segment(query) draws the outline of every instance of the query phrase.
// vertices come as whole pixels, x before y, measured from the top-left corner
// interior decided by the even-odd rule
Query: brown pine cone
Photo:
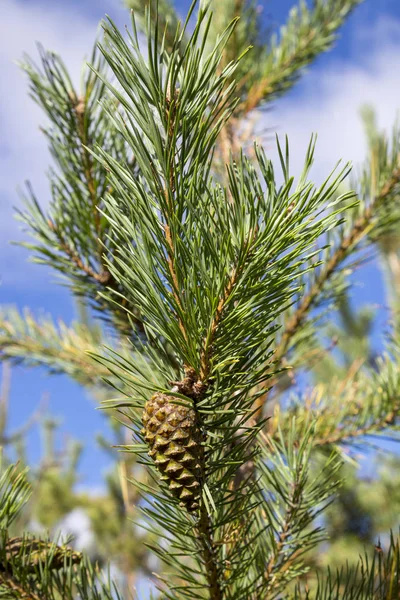
[[[162,475],[162,480],[166,481],[172,494],[181,501],[181,505],[191,512],[198,508],[201,489],[201,466],[204,455],[204,448],[201,443],[202,437],[197,421],[195,411],[191,408],[173,403],[171,397],[161,393],[156,393],[146,403],[142,419],[144,427],[142,431],[146,441],[150,448],[149,455],[154,461]]]
[[[9,539],[5,545],[6,558],[8,562],[15,561],[16,559],[24,557],[25,564],[33,569],[38,565],[41,560],[45,560],[47,554],[52,554],[52,559],[48,567],[57,570],[63,568],[65,559],[66,564],[77,564],[81,562],[82,554],[73,550],[72,548],[65,546],[56,546],[50,542],[34,539],[15,537]]]

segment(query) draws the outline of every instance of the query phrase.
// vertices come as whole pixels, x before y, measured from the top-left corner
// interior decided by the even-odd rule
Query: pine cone
[[[18,537],[14,537],[9,539],[5,545],[6,560],[9,562],[23,557],[28,570],[34,570],[40,561],[45,561],[47,555],[51,555],[51,561],[48,568],[59,570],[66,564],[79,564],[82,559],[82,554],[73,550],[72,548],[65,546],[56,546],[50,542],[41,540]]]
[[[161,393],[156,393],[146,403],[142,419],[144,427],[142,433],[150,448],[149,455],[154,461],[162,475],[162,480],[166,481],[172,494],[181,501],[181,505],[191,512],[197,509],[201,490],[201,466],[203,459],[204,449],[201,443],[201,434],[196,419],[196,414],[194,410],[185,406],[174,404],[169,396]]]

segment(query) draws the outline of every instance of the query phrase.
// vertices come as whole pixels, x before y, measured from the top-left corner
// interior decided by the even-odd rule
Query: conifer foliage
[[[286,363],[308,367],[306,349],[317,347],[317,326],[327,302],[338,303],[347,286],[344,267],[351,269],[350,257],[394,230],[400,219],[397,202],[400,178],[397,131],[392,144],[384,146],[373,174],[368,166],[353,192],[348,184],[349,165],[337,165],[318,186],[309,179],[317,142],[311,137],[298,179],[291,176],[289,141],[277,142],[278,166],[259,144],[243,148],[234,124],[261,103],[282,93],[296,82],[300,69],[333,42],[336,30],[359,1],[318,0],[312,10],[302,2],[280,37],[265,48],[258,37],[251,41],[243,22],[235,18],[217,32],[211,3],[194,1],[182,25],[168,2],[152,2],[146,11],[134,2],[130,27],[124,36],[109,17],[103,23],[103,32],[78,96],[59,57],[42,51],[42,70],[29,61],[25,65],[34,98],[51,117],[47,135],[57,166],[51,175],[52,201],[47,214],[31,192],[21,217],[37,241],[29,246],[38,261],[48,263],[68,278],[74,293],[87,300],[121,341],[103,347],[101,332],[63,329],[61,339],[52,324],[35,325],[36,344],[31,344],[22,320],[10,313],[0,324],[0,344],[4,356],[49,365],[89,385],[101,384],[111,398],[103,404],[132,432],[132,442],[120,449],[135,456],[147,475],[128,482],[137,489],[141,524],[151,532],[150,548],[161,561],[156,583],[161,598],[227,600],[290,598],[394,598],[398,592],[398,542],[393,536],[387,556],[381,547],[372,563],[361,562],[359,568],[319,575],[311,591],[304,583],[309,567],[306,554],[325,539],[323,515],[339,488],[344,442],[397,425],[398,344],[394,338],[374,368],[348,380],[339,397],[326,386],[322,400],[301,398],[269,415],[265,407],[274,402],[274,390],[284,384]],[[13,598],[115,598],[118,593],[81,554],[46,540],[10,538],[8,517],[4,517],[0,585]],[[11,515],[25,499],[27,484],[24,475],[8,469],[3,475],[2,510]],[[231,2],[229,8],[253,23],[257,14],[253,3]],[[263,60],[246,79],[252,41]],[[68,343],[69,336],[86,338],[80,358]],[[19,585],[25,596],[12,595]],[[145,47],[138,27],[145,31]]]
[[[77,597],[87,600],[108,600],[120,598],[116,586],[110,581],[103,581],[95,566],[68,546],[68,540],[53,541],[35,538],[27,535],[23,537],[9,537],[13,522],[28,500],[31,492],[26,471],[22,471],[16,466],[11,465],[3,471],[0,481],[0,533],[1,539],[0,562],[0,590],[2,598],[30,600],[62,598],[68,600],[72,600]]]

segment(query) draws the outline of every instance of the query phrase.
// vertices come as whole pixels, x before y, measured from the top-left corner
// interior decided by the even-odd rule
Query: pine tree
[[[163,598],[258,599],[287,598],[397,598],[399,594],[399,542],[393,533],[386,548],[377,543],[356,565],[323,571],[309,558],[325,538],[330,511],[340,493],[348,450],[370,443],[371,436],[394,435],[398,427],[399,343],[396,317],[383,355],[370,357],[365,331],[371,315],[352,315],[348,300],[350,274],[372,249],[379,249],[389,270],[397,261],[399,212],[399,131],[395,124],[390,141],[376,130],[370,113],[366,114],[371,153],[358,176],[350,175],[350,165],[338,166],[316,187],[308,176],[317,150],[313,136],[305,154],[303,171],[296,181],[291,174],[289,141],[277,142],[279,165],[274,165],[260,145],[251,143],[258,111],[289,89],[305,66],[334,42],[337,30],[360,0],[318,0],[312,9],[301,3],[277,38],[263,44],[257,6],[251,2],[194,2],[183,25],[167,0],[145,3],[133,1],[132,24],[125,38],[108,18],[78,93],[59,57],[42,49],[40,68],[28,58],[23,64],[34,98],[50,119],[46,134],[57,168],[49,175],[53,201],[46,213],[30,188],[20,217],[36,240],[28,245],[36,261],[51,265],[68,280],[72,291],[102,322],[102,327],[59,326],[5,309],[0,325],[0,345],[3,357],[64,372],[108,399],[101,404],[132,437],[118,444],[127,457],[123,491],[135,516],[149,532],[148,546],[160,561],[156,584]],[[29,493],[25,475],[10,468],[3,473],[1,587],[6,597],[113,598],[112,583],[103,584],[95,567],[67,546],[47,539],[13,536],[9,527]],[[325,328],[326,317],[336,311],[341,316],[349,341],[342,364],[324,344],[324,334],[340,336]],[[293,382],[290,374],[312,371],[316,386],[289,398]]]

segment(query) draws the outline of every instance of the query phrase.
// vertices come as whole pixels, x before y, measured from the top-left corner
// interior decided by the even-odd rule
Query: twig
[[[202,501],[200,511],[200,516],[198,528],[203,548],[203,558],[205,565],[206,577],[210,595],[210,600],[223,600],[223,593],[220,584],[220,570],[217,563],[217,554],[215,545],[212,534],[210,519],[205,506]]]
[[[351,439],[365,435],[372,435],[375,430],[380,430],[386,426],[392,424],[398,415],[400,410],[400,405],[378,419],[363,427],[358,427],[357,429],[349,430],[337,430],[332,434],[324,438],[325,437],[316,438],[314,442],[314,446],[321,446],[337,444],[346,441],[346,439]]]
[[[292,489],[287,504],[288,508],[286,510],[282,528],[278,535],[274,552],[271,557],[267,565],[264,575],[267,585],[265,600],[269,597],[269,593],[273,588],[278,577],[281,572],[287,570],[294,559],[295,555],[299,552],[299,549],[295,550],[292,554],[289,555],[284,551],[286,540],[290,535],[291,531],[291,523],[294,517],[294,513],[297,506],[296,497],[296,492],[298,488],[298,481],[294,481]],[[282,561],[279,566],[278,562],[282,554]],[[277,566],[277,571],[275,574],[274,572]]]
[[[1,440],[2,445],[10,444],[18,440],[23,438],[29,431],[40,419],[45,412],[48,402],[48,394],[43,394],[38,407],[34,412],[22,426],[11,434],[2,437]]]
[[[290,345],[290,341],[303,323],[306,317],[315,304],[325,284],[332,276],[338,267],[346,258],[349,252],[364,236],[374,216],[374,210],[380,203],[384,201],[393,190],[400,180],[400,168],[396,168],[392,173],[390,180],[384,185],[380,193],[359,218],[355,221],[351,230],[334,252],[329,260],[319,274],[314,284],[309,291],[302,299],[296,311],[288,321],[285,327],[280,341],[275,351],[272,359],[275,364],[279,364],[288,351]],[[264,404],[265,402],[267,396],[264,396]]]
[[[58,239],[61,248],[74,263],[78,268],[91,278],[103,285],[109,284],[112,278],[111,273],[107,270],[98,273],[89,266],[84,263],[76,251],[72,248],[69,245],[64,239],[61,233],[56,226],[55,223],[50,220],[48,222],[50,228],[54,232]]]
[[[98,209],[98,205],[99,199],[97,195],[95,179],[93,175],[93,165],[92,158],[87,149],[88,143],[87,131],[85,126],[86,108],[85,98],[81,96],[77,96],[73,92],[71,99],[76,117],[78,134],[81,142],[80,150],[81,154],[85,177],[88,190],[91,200],[95,227],[98,237],[98,241],[97,242],[100,262],[102,263],[102,259],[103,249],[100,238],[101,229],[100,226],[101,221],[100,219],[101,215]]]
[[[239,266],[234,267],[230,275],[220,298],[211,322],[208,333],[204,341],[201,359],[201,378],[202,382],[206,382],[207,378],[209,377],[211,366],[212,353],[218,327],[222,319],[224,310],[227,302],[235,286],[238,282],[246,264],[250,256],[257,233],[257,228],[256,228],[249,237],[247,242],[247,246],[243,260]]]
[[[201,380],[206,381],[210,373],[211,363],[211,356],[218,326],[221,321],[224,309],[227,301],[232,292],[234,287],[237,282],[240,273],[238,269],[234,269],[229,278],[222,295],[219,301],[209,329],[209,332],[205,341],[201,359]]]
[[[175,166],[173,156],[169,168],[169,180],[162,191],[166,201],[167,211],[162,211],[165,221],[164,228],[167,251],[167,262],[172,284],[172,291],[175,301],[181,312],[183,312],[183,308],[179,292],[179,283],[175,265],[176,259],[175,244],[171,232],[170,221],[174,213],[173,195],[176,189],[175,172]],[[174,139],[176,123],[176,113],[179,91],[175,89],[172,96],[169,88],[165,99],[166,101],[166,109],[165,114],[167,125],[167,131],[168,143],[172,144]],[[178,316],[179,327],[186,342],[188,341],[187,333],[181,318]]]
[[[246,98],[239,106],[239,107],[245,114],[256,108],[268,96],[273,94],[278,88],[278,84],[282,81],[282,77],[275,78],[267,76],[253,86]],[[308,47],[316,36],[316,30],[310,32],[307,37],[303,38],[302,43],[289,57],[286,61],[279,66],[279,70],[280,74],[291,68],[298,61],[298,57],[307,54]],[[283,82],[290,77],[283,77]]]

